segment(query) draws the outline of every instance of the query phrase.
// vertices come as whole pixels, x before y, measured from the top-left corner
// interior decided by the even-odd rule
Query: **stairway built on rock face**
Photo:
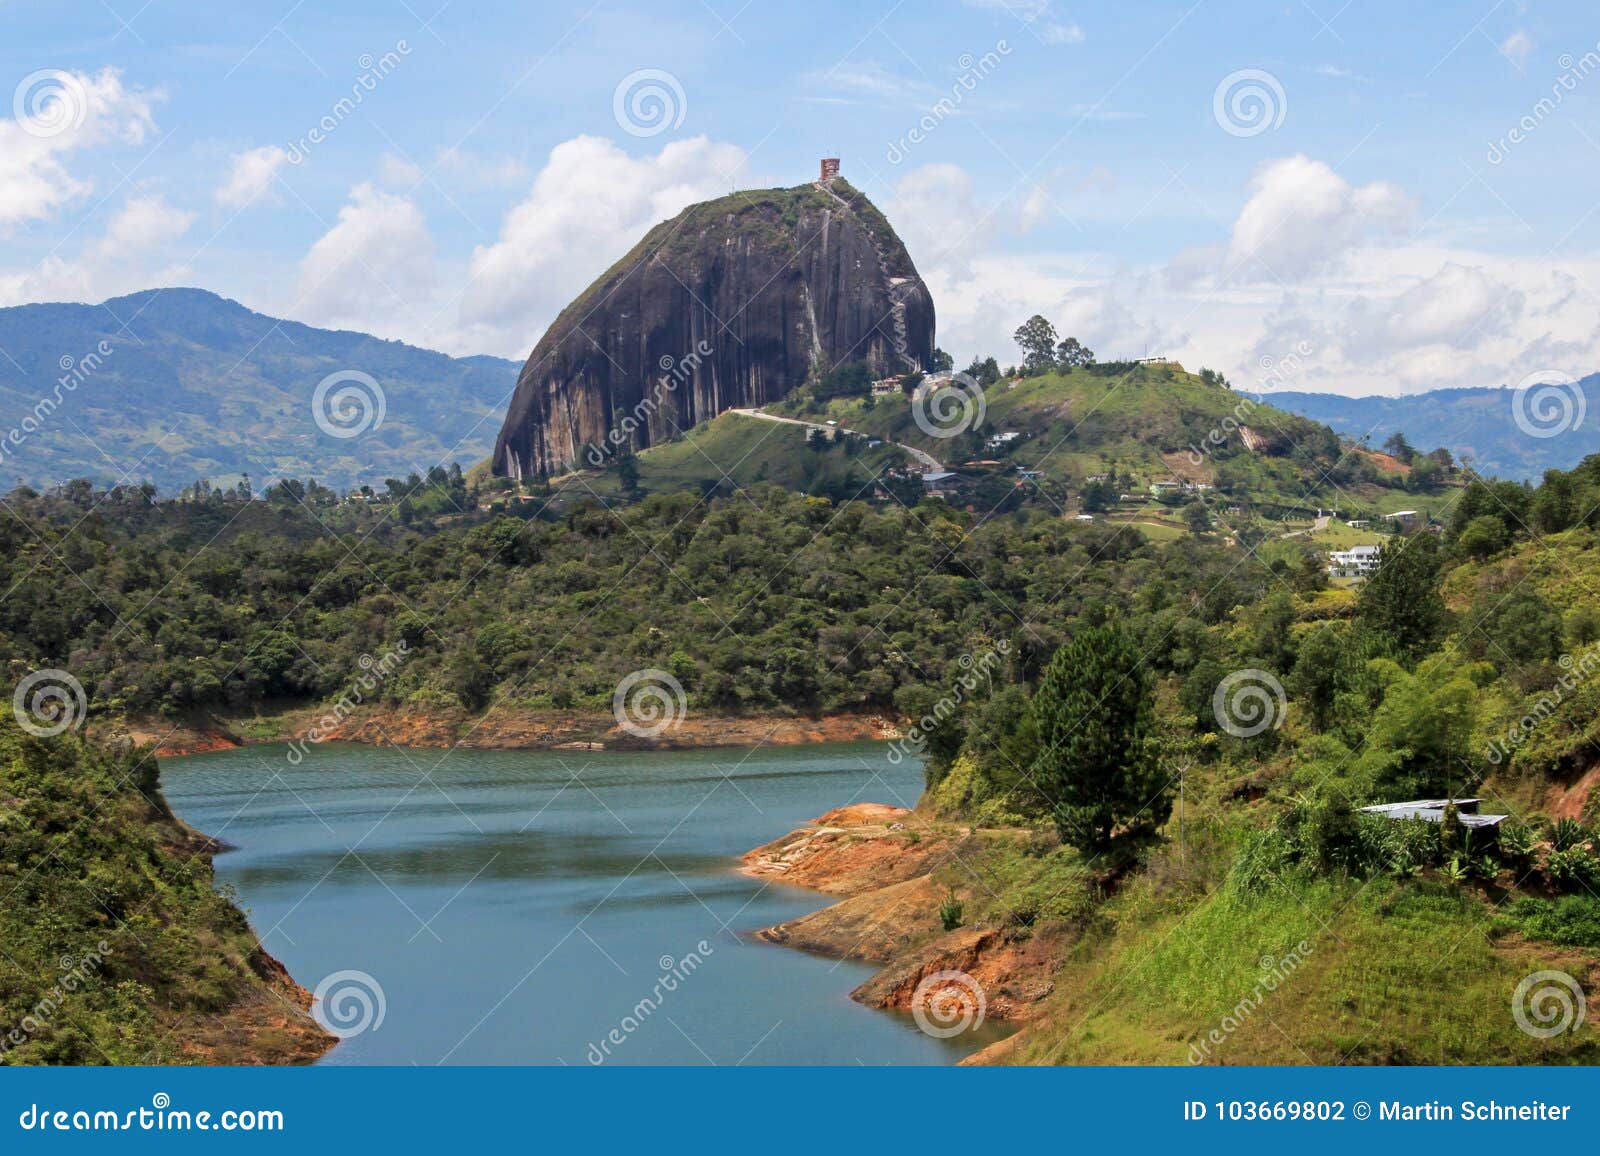
[[[909,329],[906,317],[906,306],[901,291],[901,286],[913,283],[915,279],[890,276],[888,260],[881,240],[868,228],[867,234],[871,241],[877,258],[880,271],[889,289],[891,301],[891,317],[894,329],[894,349],[896,357],[913,373],[922,372],[924,368],[909,352]],[[854,215],[850,205],[831,188],[831,180],[823,179],[815,182],[815,186],[829,196],[847,213]],[[833,171],[837,175],[837,164]]]

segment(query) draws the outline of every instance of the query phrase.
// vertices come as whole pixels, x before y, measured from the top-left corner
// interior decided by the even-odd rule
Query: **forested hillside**
[[[141,292],[95,304],[36,304],[0,309],[0,413],[0,437],[16,432],[0,454],[0,489],[24,482],[43,487],[85,476],[104,486],[150,482],[170,492],[203,477],[229,486],[247,474],[260,486],[285,475],[312,476],[341,489],[435,463],[472,462],[487,455],[516,375],[516,363],[492,357],[457,358],[356,332],[325,330],[266,316],[204,290],[175,288]]]
[[[310,1061],[333,1041],[306,1014],[311,999],[263,952],[243,914],[212,886],[211,856],[216,846],[173,818],[160,792],[157,762],[149,751],[110,748],[69,733],[38,737],[24,732],[8,713],[0,721],[0,1022],[0,1064],[292,1063]]]

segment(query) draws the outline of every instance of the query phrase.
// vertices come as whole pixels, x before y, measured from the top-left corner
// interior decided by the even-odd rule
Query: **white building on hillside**
[[[1329,575],[1336,577],[1365,577],[1377,570],[1381,548],[1374,545],[1358,545],[1346,551],[1331,551],[1327,568]]]

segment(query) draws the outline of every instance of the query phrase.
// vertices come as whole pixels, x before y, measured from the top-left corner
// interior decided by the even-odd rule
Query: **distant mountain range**
[[[1478,472],[1519,480],[1537,480],[1547,468],[1569,469],[1588,454],[1600,453],[1600,374],[1592,374],[1548,399],[1550,408],[1541,410],[1536,389],[1524,399],[1524,424],[1518,424],[1515,391],[1508,388],[1471,388],[1445,389],[1398,397],[1377,396],[1361,397],[1284,391],[1263,395],[1269,403],[1328,425],[1341,435],[1357,438],[1367,435],[1376,449],[1395,432],[1403,432],[1412,446],[1426,451],[1443,445],[1459,458],[1465,454]],[[1549,436],[1534,436],[1529,429]]]
[[[466,466],[488,457],[521,365],[489,356],[458,358],[354,332],[323,330],[258,314],[235,302],[198,289],[163,289],[113,299],[101,304],[39,304],[0,309],[0,492],[23,482],[40,485],[86,476],[99,483],[153,481],[166,493],[202,477],[228,482],[247,472],[256,483],[291,474],[343,488],[459,461]]]
[[[459,461],[464,467],[489,457],[517,381],[520,363],[487,356],[457,358],[356,332],[323,330],[253,312],[238,303],[199,289],[163,289],[114,298],[102,304],[36,304],[0,309],[0,493],[24,482],[40,487],[83,476],[103,484],[151,481],[167,494],[202,477],[227,485],[247,472],[257,486],[283,476],[310,477],[341,490]],[[1400,397],[1360,397],[1294,392],[1268,394],[1270,404],[1380,446],[1396,430],[1421,450],[1443,445],[1484,473],[1534,480],[1547,468],[1569,468],[1588,454],[1600,452],[1600,373],[1579,381],[1585,416],[1576,425],[1546,437],[1534,437],[1515,421],[1512,389],[1448,389]],[[1557,425],[1558,419],[1525,423],[1535,430]]]

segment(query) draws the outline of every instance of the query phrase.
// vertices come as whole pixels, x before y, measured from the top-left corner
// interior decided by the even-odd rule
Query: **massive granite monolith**
[[[931,367],[934,337],[934,305],[904,246],[880,211],[841,178],[785,189],[744,192],[694,205],[651,230],[638,245],[566,308],[541,338],[522,371],[493,456],[494,473],[515,478],[560,472],[570,464],[591,464],[624,448],[637,451],[662,442],[730,408],[763,405],[780,399],[829,367],[864,361],[876,377]]]

